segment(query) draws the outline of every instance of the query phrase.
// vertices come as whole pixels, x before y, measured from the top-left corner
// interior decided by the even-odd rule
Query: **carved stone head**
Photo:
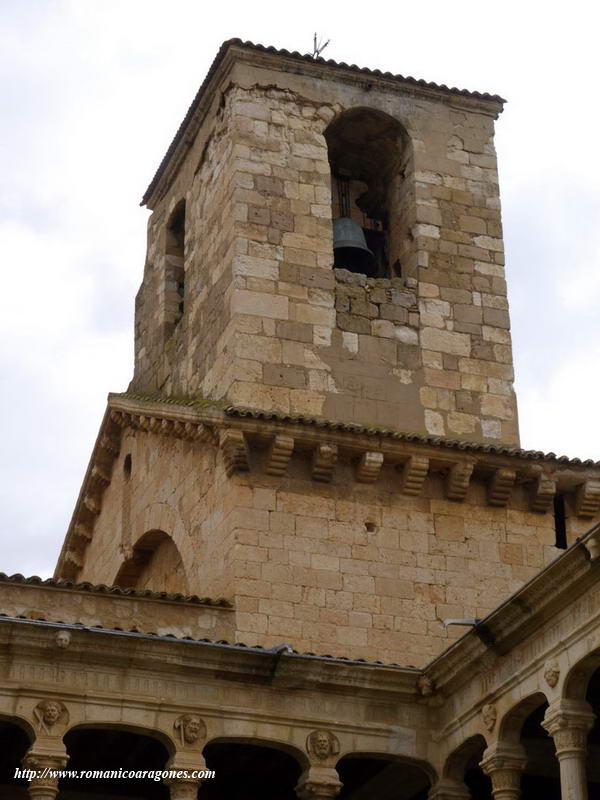
[[[204,723],[199,716],[192,714],[186,714],[175,721],[174,725],[175,729],[179,731],[181,743],[189,745],[195,744],[200,739],[204,739],[206,735],[206,729]]]
[[[322,761],[326,760],[329,756],[339,754],[339,743],[336,737],[330,731],[324,730],[315,730],[307,736],[306,748],[309,754]]]
[[[425,675],[421,675],[417,682],[417,687],[420,694],[424,697],[429,697],[433,695],[435,691],[434,683],[429,677]]]
[[[50,734],[55,726],[60,723],[65,723],[68,715],[64,704],[59,700],[49,699],[38,703],[34,710],[34,715],[37,728],[41,733]]]
[[[71,635],[69,631],[63,630],[59,630],[56,635],[55,640],[57,646],[62,649],[66,649],[69,645],[71,640]]]
[[[484,724],[487,730],[491,732],[494,728],[496,723],[497,717],[497,711],[495,706],[491,704],[487,704],[482,707],[482,716]]]
[[[552,688],[556,686],[559,680],[560,674],[560,668],[559,664],[557,660],[550,660],[546,662],[544,670],[544,677],[548,685]]]

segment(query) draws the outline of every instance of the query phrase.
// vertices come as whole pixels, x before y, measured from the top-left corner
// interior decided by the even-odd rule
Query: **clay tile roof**
[[[187,127],[197,109],[212,78],[230,48],[235,47],[257,52],[270,53],[285,58],[325,65],[327,67],[385,79],[459,96],[496,102],[502,104],[506,102],[500,95],[483,92],[472,91],[426,81],[412,77],[359,66],[320,57],[314,58],[309,54],[256,44],[233,37],[222,44],[188,110],[143,197],[140,205],[146,205],[155,189],[166,166],[182,138]]]
[[[148,632],[141,632],[136,629],[125,629],[117,627],[106,628],[101,625],[83,625],[79,623],[65,623],[48,620],[41,616],[34,619],[30,617],[20,616],[12,617],[0,611],[0,621],[13,622],[36,625],[46,625],[55,628],[65,628],[71,630],[86,630],[109,634],[120,634],[125,636],[162,641],[170,640],[183,643],[225,648],[230,650],[260,653],[271,656],[280,655],[278,647],[268,648],[258,645],[249,645],[239,642],[230,642],[224,639],[214,640],[207,638],[195,639],[189,636],[177,636],[173,634],[159,634]],[[307,652],[298,651],[292,648],[284,654],[301,658],[338,663],[345,663],[350,665],[379,666],[420,673],[421,669],[412,665],[403,665],[378,661],[371,661],[364,659],[353,659],[345,656],[323,655]],[[24,576],[11,576],[21,578]]]
[[[0,572],[0,584],[7,583],[23,585],[38,586],[88,592],[98,594],[109,594],[117,596],[123,596],[182,602],[197,605],[206,605],[214,607],[231,608],[232,604],[227,600],[222,598],[216,599],[205,597],[201,598],[195,595],[185,595],[177,593],[158,592],[150,590],[144,590],[101,584],[95,585],[88,582],[76,583],[68,580],[51,578],[43,579],[38,576],[26,577],[20,574],[9,575]]]
[[[226,416],[309,426],[334,431],[389,438],[401,441],[418,443],[456,450],[512,456],[532,461],[548,461],[566,465],[600,468],[600,461],[587,460],[533,450],[527,450],[513,446],[488,444],[404,432],[393,429],[359,425],[354,423],[345,423],[300,415],[284,414],[272,411],[264,411],[228,405],[222,401],[215,401],[197,397],[175,398],[129,392],[111,395],[113,396],[176,406],[221,409]]]

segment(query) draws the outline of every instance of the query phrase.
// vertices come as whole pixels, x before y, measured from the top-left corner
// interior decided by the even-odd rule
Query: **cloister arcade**
[[[533,691],[496,717],[487,705],[477,717],[481,729],[448,753],[448,742],[423,742],[418,758],[402,753],[389,734],[387,751],[351,751],[351,737],[334,725],[309,732],[304,748],[291,743],[299,738],[285,728],[284,720],[254,725],[256,736],[227,735],[227,729],[240,728],[235,719],[224,720],[221,735],[211,738],[200,709],[177,719],[171,731],[126,722],[138,716],[134,708],[121,708],[122,722],[79,722],[60,733],[60,719],[69,717],[65,704],[49,699],[36,703],[32,721],[20,715],[1,714],[0,723],[0,796],[9,800],[81,800],[90,796],[99,800],[187,800],[198,797],[202,800],[319,800],[337,797],[343,800],[489,800],[525,800],[600,797],[600,650],[596,650],[573,665],[561,681],[554,661],[544,663],[543,677],[549,691]],[[69,773],[184,770],[206,770],[207,778],[137,779],[69,777]],[[44,768],[68,770],[60,779],[41,775]],[[37,769],[37,775],[29,782],[18,769]],[[17,709],[27,705],[26,698],[16,700]],[[277,729],[286,734],[278,740],[272,734]],[[429,709],[433,717],[439,712],[434,705]]]

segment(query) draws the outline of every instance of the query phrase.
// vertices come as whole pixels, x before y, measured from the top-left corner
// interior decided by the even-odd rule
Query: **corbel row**
[[[456,502],[464,502],[475,470],[479,464],[481,474],[487,477],[487,504],[498,508],[507,507],[516,484],[524,479],[531,484],[530,495],[530,510],[543,514],[552,509],[558,486],[557,474],[540,472],[531,476],[531,468],[526,472],[504,466],[494,465],[485,460],[471,456],[446,465],[445,497]],[[387,457],[387,463],[392,464],[400,472],[399,491],[405,495],[415,497],[420,495],[431,468],[431,458],[413,453],[406,458]],[[221,431],[219,439],[227,474],[251,471],[250,453],[252,446],[242,429],[228,428]],[[264,471],[269,475],[281,478],[285,475],[295,447],[295,438],[285,434],[275,434],[268,445]],[[311,462],[311,476],[314,481],[327,483],[332,482],[339,456],[338,445],[332,442],[312,443]],[[387,455],[380,450],[365,450],[354,460],[354,481],[363,484],[377,483]],[[590,518],[600,512],[600,479],[587,477],[577,488],[575,498],[575,510],[578,517]],[[441,459],[435,458],[435,467],[438,472]],[[305,452],[307,443],[303,442]]]
[[[182,421],[159,416],[140,414],[111,410],[111,420],[121,428],[130,428],[191,441],[214,441],[214,433],[212,428],[200,422]]]

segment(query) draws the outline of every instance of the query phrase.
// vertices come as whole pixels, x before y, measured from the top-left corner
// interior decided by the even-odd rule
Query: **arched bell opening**
[[[349,754],[340,759],[336,768],[343,786],[337,799],[340,800],[412,800],[426,800],[432,783],[432,775],[426,766],[407,761],[376,754]]]
[[[449,780],[457,787],[466,789],[473,800],[493,800],[491,779],[483,771],[480,766],[487,744],[485,738],[480,735],[475,735],[466,740],[448,758],[444,770],[444,778]]]
[[[169,800],[169,789],[162,781],[151,778],[118,778],[118,772],[163,771],[171,755],[165,744],[153,735],[120,728],[94,726],[89,728],[74,728],[66,733],[64,740],[69,758],[68,770],[82,772],[98,771],[113,773],[113,777],[62,778],[59,783],[59,800],[82,800],[89,797],[100,800]]]
[[[153,591],[188,594],[188,588],[183,561],[177,547],[170,536],[161,530],[153,530],[146,533],[137,541],[133,549],[133,555],[123,563],[118,572],[114,582],[116,586],[140,589],[149,589]]]
[[[525,699],[512,709],[504,719],[501,727],[500,740],[520,746],[526,761],[521,776],[521,788],[522,800],[532,800],[542,797],[546,800],[561,800],[559,764],[556,757],[554,741],[542,724],[548,705],[546,698],[542,693],[537,693]]]
[[[215,770],[216,776],[203,782],[201,793],[202,800],[298,800],[295,790],[302,772],[302,767],[298,759],[278,747],[244,741],[214,741],[206,745],[204,752],[207,770]]]
[[[25,777],[17,777],[16,772],[17,768],[22,770],[22,762],[31,744],[31,738],[21,725],[9,718],[0,718],[0,797],[15,800],[29,800],[27,791],[28,781]]]
[[[331,170],[334,266],[373,277],[399,277],[408,264],[412,243],[410,228],[414,219],[414,193],[411,189],[412,156],[408,136],[399,122],[389,115],[373,109],[360,107],[348,110],[334,119],[325,132]]]

